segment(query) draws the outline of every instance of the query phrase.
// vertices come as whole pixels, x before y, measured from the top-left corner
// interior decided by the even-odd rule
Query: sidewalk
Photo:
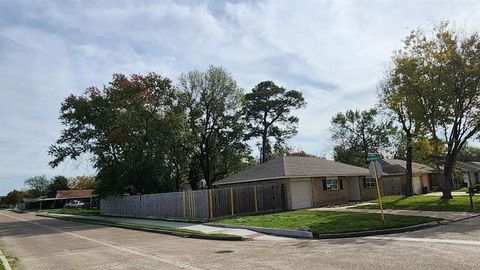
[[[181,222],[166,221],[160,220],[116,217],[92,216],[73,215],[63,214],[57,214],[49,213],[48,215],[52,216],[65,217],[69,217],[79,219],[84,219],[101,221],[118,222],[130,223],[134,224],[145,225],[150,225],[170,227],[180,229],[185,229],[199,231],[208,234],[219,234],[217,233],[226,234],[240,236],[252,240],[259,240],[282,241],[288,240],[291,241],[291,239],[289,238],[280,237],[268,235],[245,229],[240,229],[224,228],[216,227],[200,224]]]
[[[480,216],[480,213],[461,212],[439,211],[431,211],[409,210],[399,210],[385,209],[384,212],[386,214],[398,215],[415,216],[421,216],[437,218],[443,219],[450,222],[457,221],[477,216]],[[353,206],[347,206],[328,208],[314,208],[308,210],[315,211],[325,211],[348,212],[380,213],[380,209],[356,209],[350,208],[358,206],[363,204],[358,204]]]
[[[452,191],[452,196],[468,196],[469,194],[465,192],[457,191]],[[424,196],[441,196],[444,194],[441,192],[430,192],[432,193],[422,194]],[[478,193],[473,196],[480,196],[480,194]]]

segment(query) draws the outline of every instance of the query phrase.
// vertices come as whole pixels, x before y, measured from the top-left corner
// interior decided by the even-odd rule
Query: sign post
[[[376,182],[377,198],[379,206],[381,213],[382,222],[385,223],[385,221],[382,202],[381,197],[379,183],[379,177],[381,177],[383,170],[381,164],[377,161],[381,159],[379,155],[377,154],[369,154],[366,161],[370,161],[369,170],[370,168],[370,174],[374,177],[375,177]]]
[[[470,202],[470,207],[472,211],[474,208],[473,200],[473,196],[477,193],[480,193],[480,185],[475,187],[471,186],[468,189],[468,190]]]

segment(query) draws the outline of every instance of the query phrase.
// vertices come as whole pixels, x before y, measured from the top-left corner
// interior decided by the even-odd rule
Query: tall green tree
[[[3,197],[1,197],[0,204],[13,205],[15,205],[21,202],[22,202],[23,199],[29,196],[29,195],[27,192],[23,191],[14,190],[7,193],[7,195]]]
[[[364,166],[367,162],[367,157],[370,152],[385,154],[391,152],[391,147],[390,136],[396,132],[396,130],[391,120],[382,120],[376,108],[363,111],[355,110],[348,110],[344,113],[340,112],[335,115],[331,121],[332,126],[331,128],[332,138],[335,143],[334,148],[334,159],[341,162],[358,166]]]
[[[100,90],[95,87],[88,88],[83,95],[77,96],[72,95],[65,100],[61,107],[60,119],[65,127],[57,143],[51,146],[49,152],[54,158],[50,163],[51,167],[55,167],[68,158],[75,159],[86,153],[92,156],[92,160],[98,174],[96,192],[103,196],[127,193],[149,193],[175,191],[182,180],[184,166],[179,163],[186,151],[182,151],[182,137],[185,132],[181,129],[186,128],[186,115],[179,98],[179,94],[170,80],[154,73],[145,76],[135,74],[130,77],[119,74],[115,74],[111,83]]]
[[[459,153],[458,157],[458,161],[480,161],[480,147],[478,147],[471,145],[468,144],[464,146]]]
[[[433,35],[427,35],[421,30],[413,31],[404,41],[404,47],[396,53],[393,58],[394,68],[398,73],[404,83],[412,86],[405,89],[405,95],[411,97],[412,103],[408,105],[416,121],[421,123],[429,133],[437,150],[435,152],[445,146],[445,153],[444,157],[436,156],[437,167],[440,168],[440,159],[443,158],[444,175],[441,184],[444,199],[452,199],[451,194],[455,164],[459,153],[469,139],[477,135],[480,125],[480,40],[478,34],[462,35],[450,28],[447,23],[442,23],[434,29]]]
[[[24,185],[27,186],[28,192],[30,197],[35,198],[42,196],[46,196],[48,193],[48,187],[50,183],[50,181],[44,176],[34,176],[36,177],[31,177],[27,179],[24,181]]]
[[[409,71],[395,68],[394,69],[387,71],[385,78],[380,83],[379,99],[380,107],[386,110],[389,114],[393,115],[395,120],[398,122],[401,129],[401,133],[402,140],[398,143],[405,143],[405,154],[399,157],[406,160],[406,185],[405,196],[413,196],[413,184],[412,180],[413,176],[412,168],[413,150],[413,141],[421,134],[421,122],[416,120],[414,116],[415,113],[412,108],[414,108],[413,104],[417,102],[414,96],[408,94],[410,90],[418,86],[415,83],[409,80],[405,80],[405,78],[402,74]]]
[[[179,88],[183,95],[186,102],[188,116],[189,140],[192,144],[193,160],[190,161],[190,168],[189,177],[203,176],[209,189],[214,182],[240,170],[247,164],[250,157],[250,148],[243,142],[244,128],[241,119],[241,104],[243,96],[243,90],[237,84],[229,72],[220,67],[211,66],[205,71],[195,70],[181,75],[179,81]],[[192,186],[196,186],[200,179],[189,179]]]
[[[60,176],[56,176],[51,180],[49,185],[48,186],[48,197],[55,197],[57,193],[58,190],[68,190],[70,189],[69,185],[69,181],[66,177],[62,176],[58,175]]]
[[[400,136],[399,141],[395,143],[397,145],[395,149],[394,158],[401,159],[405,159],[407,151],[407,145],[410,145],[412,149],[412,162],[424,164],[434,164],[435,148],[430,138],[426,136],[418,136],[412,140],[410,144],[407,143],[405,136],[401,131],[399,135]],[[445,149],[437,149],[442,151]]]
[[[291,115],[291,111],[306,106],[306,103],[301,92],[294,90],[286,90],[285,88],[278,86],[273,81],[265,81],[256,85],[252,90],[252,92],[245,95],[245,100],[244,111],[247,124],[247,130],[246,139],[260,138],[260,163],[267,162],[270,157],[274,148],[281,148],[286,140],[297,134],[297,126],[299,121],[298,117]],[[270,138],[275,139],[275,146],[272,148]]]
[[[84,189],[94,189],[96,186],[96,181],[94,177],[88,176],[77,176],[69,179],[69,184],[68,184],[71,189],[79,189],[77,190]]]

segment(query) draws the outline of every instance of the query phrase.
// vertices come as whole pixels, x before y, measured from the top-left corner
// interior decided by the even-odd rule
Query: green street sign
[[[376,161],[381,159],[380,155],[378,154],[368,154],[367,159],[367,161]]]

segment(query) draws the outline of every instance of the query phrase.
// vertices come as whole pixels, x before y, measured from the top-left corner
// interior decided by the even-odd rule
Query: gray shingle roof
[[[457,162],[456,164],[462,171],[469,172],[475,172],[480,171],[480,162]]]
[[[348,176],[367,175],[370,173],[367,169],[333,161],[312,157],[306,157],[289,156],[285,157],[277,157],[267,162],[241,172],[228,178],[215,182],[214,185],[220,185],[237,183],[258,181],[274,179],[280,179],[296,177],[309,177],[332,176]]]
[[[389,174],[405,174],[406,166],[406,162],[405,160],[395,159],[382,159],[384,160],[380,160],[380,162],[382,166],[383,172],[385,172]],[[412,162],[412,169],[413,173],[432,173],[436,170],[426,165],[418,163]]]

